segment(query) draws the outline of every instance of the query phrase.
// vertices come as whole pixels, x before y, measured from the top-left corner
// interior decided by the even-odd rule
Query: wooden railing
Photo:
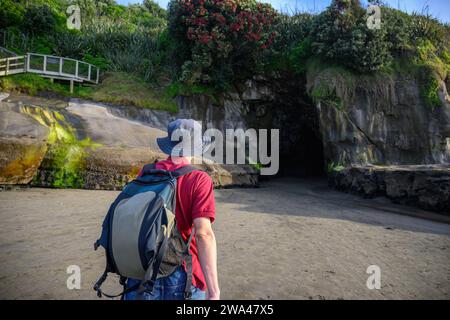
[[[4,76],[9,75],[26,72],[26,62],[25,64],[26,57],[24,56],[13,56],[15,57],[11,57],[0,59],[0,76]]]
[[[74,59],[56,56],[32,53],[27,53],[27,61],[26,72],[37,73],[46,76],[60,78],[72,78],[76,81],[84,82],[85,81],[98,84],[99,80],[99,69],[95,66],[91,64]]]
[[[32,53],[28,53],[24,56],[17,56],[0,59],[0,76],[4,76],[14,74],[27,72],[31,73],[35,73],[45,77],[81,82],[85,81],[98,84],[99,80],[99,68],[91,64],[74,59],[50,55]]]

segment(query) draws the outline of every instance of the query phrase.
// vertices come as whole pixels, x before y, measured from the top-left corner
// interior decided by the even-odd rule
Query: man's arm
[[[212,300],[218,300],[220,297],[220,293],[218,281],[217,262],[217,252],[215,236],[211,226],[210,218],[200,217],[193,220],[195,229],[195,236],[200,264],[205,278],[208,291],[207,299]]]

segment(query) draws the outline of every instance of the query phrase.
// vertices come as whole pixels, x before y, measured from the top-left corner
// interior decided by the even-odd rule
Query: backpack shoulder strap
[[[157,169],[156,168],[156,162],[148,164],[147,164],[143,166],[141,173],[142,177],[143,176],[151,172],[151,170]]]
[[[178,178],[182,176],[192,172],[195,171],[201,171],[201,170],[191,165],[187,165],[171,172],[173,176],[173,177]]]
[[[187,165],[175,170],[170,172],[174,178],[178,178],[194,171],[201,171],[201,169],[199,169],[191,165]],[[156,162],[154,163],[144,165],[141,172],[141,176],[152,173],[156,168]]]

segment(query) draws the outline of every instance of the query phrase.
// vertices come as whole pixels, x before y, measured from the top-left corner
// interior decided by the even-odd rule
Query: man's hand
[[[220,293],[218,281],[217,264],[217,252],[215,236],[211,226],[211,222],[209,218],[194,218],[195,236],[197,245],[199,261],[206,281],[207,289],[207,300],[218,300],[220,297]]]

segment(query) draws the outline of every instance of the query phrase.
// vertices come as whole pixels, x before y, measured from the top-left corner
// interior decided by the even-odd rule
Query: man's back
[[[177,179],[177,193],[176,210],[175,214],[178,228],[184,240],[187,241],[192,231],[193,219],[202,217],[208,218],[213,222],[215,218],[215,207],[213,183],[208,174],[202,171],[194,171]],[[205,280],[198,258],[198,253],[196,241],[194,236],[191,244],[191,248],[193,272],[193,285],[203,291],[207,290]],[[180,157],[178,163],[174,163],[170,158],[156,163],[156,168],[171,171],[175,170],[189,164],[189,161]]]
[[[181,176],[177,178],[176,208],[175,215],[178,229],[186,243],[190,237],[192,241],[188,258],[170,275],[156,279],[153,287],[143,293],[145,299],[176,299],[183,293],[189,298],[189,287],[192,294],[192,299],[220,299],[217,269],[217,248],[216,239],[211,225],[215,217],[215,208],[213,184],[211,178],[204,172],[197,170]],[[169,155],[168,159],[156,163],[156,169],[161,169],[169,171],[173,171],[190,164],[191,159],[203,153],[211,142],[207,139],[203,139],[201,124],[193,119],[178,119],[169,123],[167,128],[168,136],[157,138],[157,143],[162,152]],[[134,281],[136,285],[136,280],[130,279],[128,286]],[[138,298],[130,295],[129,299]],[[192,266],[192,272],[188,266]]]

